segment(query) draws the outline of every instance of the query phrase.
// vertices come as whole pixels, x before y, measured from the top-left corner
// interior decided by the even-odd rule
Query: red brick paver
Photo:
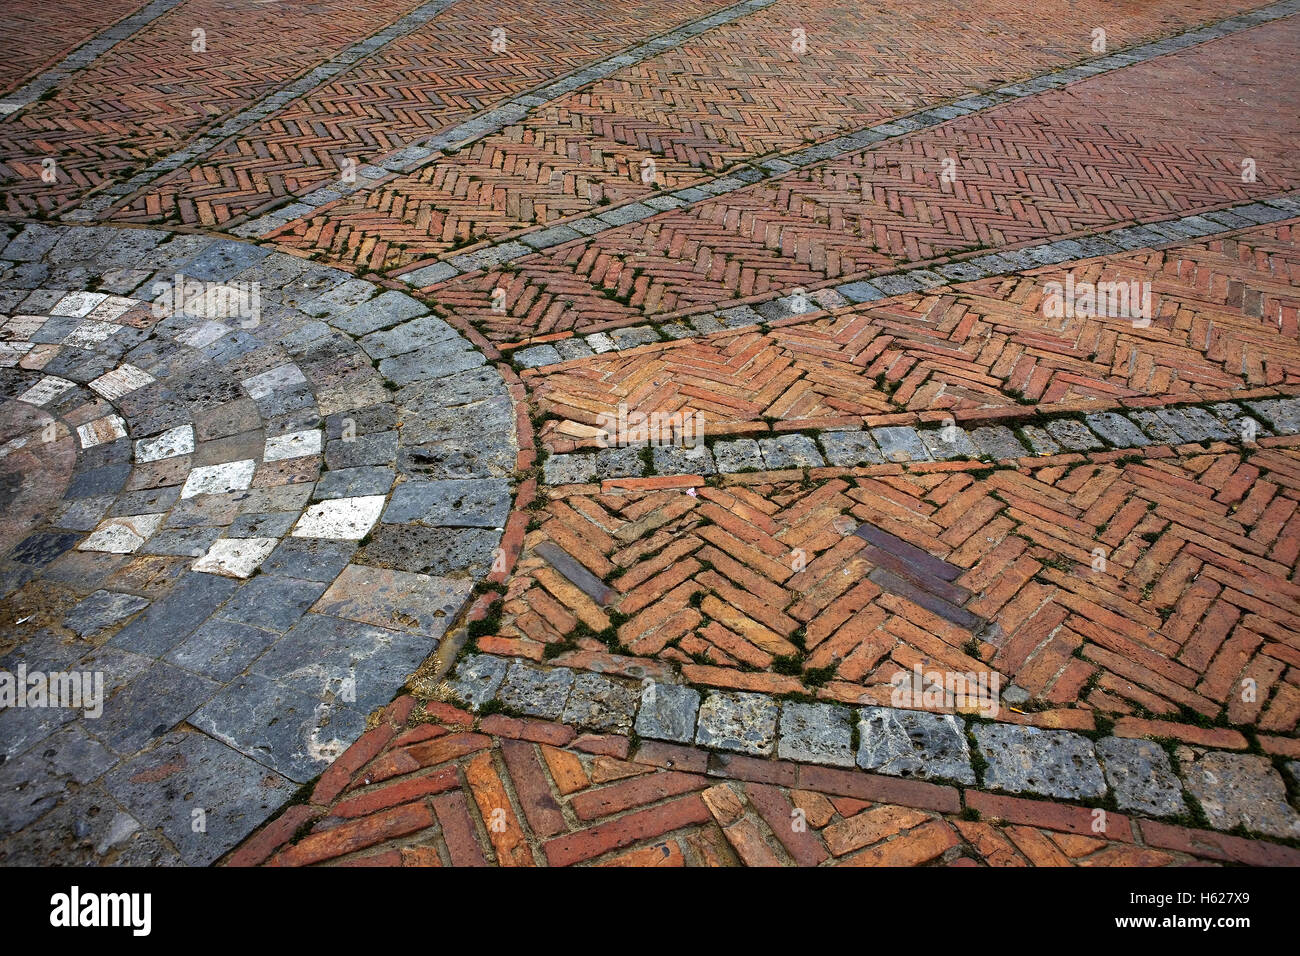
[[[523,6],[514,2],[459,4],[310,96],[301,99],[198,163],[165,177],[117,212],[113,218],[135,222],[177,221],[219,225],[288,195],[301,194],[338,178],[345,158],[361,166],[491,106],[504,97],[523,92],[656,33],[725,5],[723,0],[706,0],[674,5],[671,18],[653,16],[650,3],[604,4],[581,0],[540,0]],[[399,236],[380,244],[380,258],[391,243],[404,247],[412,237],[410,213],[403,213]],[[498,28],[506,29],[507,51],[492,53],[492,32]]]
[[[700,413],[712,434],[753,431],[774,418],[791,427],[857,424],[901,412],[971,414],[984,410],[1115,403],[1147,396],[1194,402],[1232,389],[1300,384],[1297,318],[1300,296],[1288,279],[1300,270],[1300,234],[1292,223],[1245,231],[1237,236],[1029,271],[839,310],[831,317],[786,322],[766,332],[744,329],[671,345],[603,355],[522,373],[548,420],[540,437],[555,451],[589,443],[599,416],[625,404],[629,411]],[[1046,284],[1068,281],[1078,284],[1131,283],[1151,289],[1151,323],[1137,327],[1128,316],[1045,316]]]
[[[1001,0],[972,0],[942,7],[892,6],[869,8],[845,0],[783,1],[540,109],[525,121],[361,197],[344,200],[275,234],[276,241],[294,248],[326,251],[333,259],[377,269],[391,268],[534,226],[601,211],[601,206],[686,186],[745,159],[791,149],[961,95],[1066,64],[1088,55],[1093,25],[1105,27],[1112,49],[1249,7],[1164,2],[1119,10],[1108,4],[1048,2],[1027,10]],[[808,52],[791,51],[793,30],[805,31]],[[654,187],[644,181],[647,161],[654,164]]]
[[[1255,865],[1297,865],[1300,853],[1287,847],[1076,807],[808,765],[786,764],[783,783],[756,781],[754,767],[694,748],[648,742],[617,748],[617,756],[605,755],[609,739],[582,734],[562,724],[485,717],[472,753],[434,752],[411,740],[437,740],[461,733],[475,718],[445,714],[400,734],[374,762],[357,770],[345,798],[296,806],[230,854],[226,865],[436,866],[440,865],[755,866],[1168,866],[1228,862]],[[399,777],[377,777],[371,768],[397,759],[408,769]]]
[[[1286,191],[1300,183],[1300,166],[1285,145],[1300,135],[1300,122],[1286,105],[1300,97],[1300,80],[1277,76],[1269,63],[1300,40],[1300,21],[1293,17],[1035,97],[1011,103],[741,190],[521,260],[513,270],[473,273],[433,289],[436,301],[499,343],[568,330],[588,332],[686,314],[801,287],[811,289],[961,252],[1065,236],[1123,221],[1151,221]],[[1256,182],[1242,182],[1241,160],[1266,157]],[[957,183],[939,180],[944,158],[956,160]],[[491,293],[504,288],[506,312],[494,312]]]
[[[233,5],[223,0],[187,0],[134,36],[127,39],[61,86],[52,98],[32,105],[0,124],[0,186],[6,213],[26,216],[37,210],[50,211],[81,196],[94,187],[123,177],[195,137],[201,128],[247,106],[350,45],[394,21],[415,5],[415,0],[327,0],[316,5],[286,7]],[[53,157],[58,165],[56,183],[42,181],[43,160]],[[196,52],[194,30],[201,30],[206,52]]]

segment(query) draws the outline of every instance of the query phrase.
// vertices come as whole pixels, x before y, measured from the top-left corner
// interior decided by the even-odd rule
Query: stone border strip
[[[588,241],[605,232],[673,210],[684,209],[760,182],[779,178],[794,170],[854,153],[966,115],[984,112],[1014,99],[1032,96],[1101,74],[1119,70],[1300,12],[1300,0],[1283,0],[1272,5],[1135,48],[1003,86],[861,129],[794,152],[748,162],[741,167],[683,189],[612,207],[600,213],[573,220],[557,222],[473,251],[411,269],[394,277],[420,289],[436,285],[464,274],[494,268],[573,241]]]
[[[1300,434],[1300,397],[1244,400],[1245,407],[1232,401],[1133,408],[1087,412],[1080,420],[1078,412],[1036,417],[1014,425],[988,424],[966,430],[950,419],[944,425],[923,429],[907,425],[890,425],[858,430],[809,430],[779,436],[722,438],[688,447],[667,444],[649,446],[653,465],[650,476],[705,476],[811,468],[836,468],[962,460],[995,462],[1120,449],[1139,453],[1148,446],[1177,446],[1209,441],[1255,442],[1258,438]],[[543,482],[550,485],[589,484],[599,480],[647,478],[642,446],[631,446],[549,455],[543,464]]]
[[[831,310],[966,282],[1069,262],[1159,248],[1292,219],[1300,214],[1300,190],[1258,201],[1239,204],[1212,211],[1152,223],[1116,226],[1086,235],[1023,246],[1013,251],[971,253],[931,268],[921,267],[852,280],[808,292],[803,312],[798,311],[793,296],[777,294],[757,305],[733,305],[662,323],[646,323],[583,335],[561,335],[552,339],[501,345],[502,351],[512,351],[511,360],[518,369],[541,369],[611,351],[625,351],[648,345],[709,335],[714,333],[799,318],[810,322]]]
[[[412,172],[452,148],[457,149],[520,121],[534,109],[593,82],[603,79],[624,68],[661,54],[696,36],[772,5],[779,0],[743,0],[738,3],[606,58],[486,109],[428,139],[391,152],[358,169],[355,183],[345,183],[341,179],[296,198],[279,200],[264,215],[239,217],[226,227],[231,234],[247,238],[261,238],[320,207],[347,196],[374,188],[395,174]]]
[[[1167,818],[1188,815],[1185,791],[1199,802],[1215,830],[1230,830],[1242,824],[1269,837],[1292,839],[1300,835],[1300,816],[1288,802],[1285,780],[1265,755],[1244,753],[1249,742],[1234,730],[1190,728],[1160,721],[1123,718],[1114,726],[1118,733],[1094,739],[1080,732],[888,706],[838,704],[782,699],[756,692],[696,688],[646,677],[620,681],[595,672],[479,653],[462,658],[446,688],[476,714],[491,704],[510,713],[580,726],[590,730],[710,749],[764,762],[771,759],[863,770],[881,774],[1096,805],[1111,798],[1120,810]],[[1199,749],[1187,751],[1178,772],[1163,747],[1146,738],[1178,736]],[[1239,795],[1247,780],[1252,798],[1247,812]],[[1294,776],[1296,762],[1286,765]]]
[[[71,222],[92,222],[126,198],[163,175],[209,152],[231,136],[237,134],[281,109],[294,100],[311,92],[368,56],[421,27],[455,4],[459,0],[428,0],[393,23],[331,57],[294,81],[208,131],[181,149],[171,153],[130,178],[110,186],[63,214]]]
[[[73,74],[89,66],[92,62],[124,40],[130,37],[180,4],[184,0],[154,0],[141,9],[100,32],[78,47],[55,66],[43,72],[0,100],[0,118],[9,116],[34,102]]]

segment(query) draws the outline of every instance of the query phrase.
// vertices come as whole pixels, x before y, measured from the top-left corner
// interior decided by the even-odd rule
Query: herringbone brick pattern
[[[0,50],[5,51],[0,61],[0,94],[7,93],[35,74],[46,68],[106,27],[141,7],[144,0],[73,0],[59,5],[37,4],[26,7],[12,4],[0,21]]]
[[[303,7],[255,6],[223,0],[188,0],[122,43],[59,88],[56,95],[19,112],[0,125],[0,188],[5,212],[23,216],[38,210],[50,211],[184,144],[206,125],[249,104],[407,12],[416,1],[328,0]],[[58,161],[56,182],[45,183],[41,175],[46,157]],[[207,52],[196,52],[194,30],[202,30]]]
[[[691,747],[580,733],[563,724],[493,715],[480,719],[435,701],[411,723],[380,725],[363,737],[320,781],[309,803],[295,806],[233,851],[226,865],[455,866],[1038,866],[1172,866],[1224,861],[1277,865],[1294,860],[1288,848],[1112,814],[1099,834],[1088,809],[794,763],[722,758]]]
[[[218,225],[288,195],[299,194],[338,178],[343,160],[352,159],[358,166],[431,135],[481,109],[616,52],[623,47],[724,6],[723,0],[698,0],[673,6],[670,16],[649,1],[612,5],[583,0],[541,0],[526,4],[505,2],[455,5],[425,27],[385,49],[312,96],[296,102],[200,162],[169,175],[116,212],[114,219],[137,222],[179,221]],[[397,244],[409,243],[413,218],[399,209],[396,222],[403,233]],[[492,53],[492,30],[506,28],[506,51]]]
[[[773,693],[810,692],[828,700],[889,705],[894,675],[920,665],[1017,683],[1042,710],[1082,709],[1052,720],[1091,722],[1090,713],[1177,717],[1184,711],[1284,734],[1293,733],[1300,715],[1300,456],[1296,439],[1263,439],[1273,448],[1146,451],[1146,461],[1109,455],[980,472],[976,466],[904,474],[894,465],[822,481],[792,480],[779,473],[740,477],[692,490],[602,490],[592,485],[553,489],[507,587],[499,632],[478,642],[482,650],[584,666],[597,659],[612,668],[611,647],[650,666],[673,665],[692,683]],[[618,592],[617,600],[601,607],[535,551],[549,540]],[[947,583],[917,569],[906,547],[878,546],[851,532],[865,522],[953,566]],[[1258,694],[1243,700],[1241,680],[1254,679]],[[653,487],[654,478],[624,484]]]
[[[541,439],[573,440],[622,402],[632,411],[700,412],[715,434],[772,418],[790,421],[856,418],[902,411],[966,410],[1031,404],[1121,400],[1150,394],[1194,400],[1201,391],[1300,383],[1299,311],[1300,233],[1292,223],[1253,229],[1236,237],[1092,260],[1072,267],[1055,266],[844,309],[832,316],[760,331],[741,330],[626,354],[612,353],[574,361],[556,369],[524,372],[540,410],[557,417],[543,425]],[[1130,317],[1098,315],[1046,317],[1044,299],[1048,282],[1064,286],[1068,278],[1081,288],[1109,282],[1150,284],[1151,324],[1137,327]]]
[[[717,307],[718,303],[819,286],[978,248],[996,248],[1088,231],[1119,221],[1151,221],[1291,189],[1300,183],[1300,161],[1284,145],[1300,134],[1300,119],[1288,105],[1300,98],[1300,79],[1272,77],[1266,63],[1300,41],[1300,19],[1294,17],[1068,87],[958,119],[936,128],[601,234],[586,244],[573,244],[521,260],[513,270],[469,274],[436,289],[436,298],[498,342],[574,329],[589,332]],[[957,181],[951,185],[940,180],[944,158],[955,159]],[[1257,181],[1242,182],[1242,159],[1256,158]],[[493,312],[491,292],[506,289],[506,312]],[[1241,122],[1223,124],[1229,112]]]
[[[796,5],[781,3],[635,66],[534,113],[527,120],[363,196],[352,198],[281,230],[276,240],[294,248],[326,251],[332,259],[377,269],[394,268],[462,246],[592,211],[602,205],[678,188],[749,158],[796,147],[954,97],[1069,63],[1089,54],[1092,24],[1103,25],[1113,49],[1249,7],[1243,2],[1227,9],[1204,0],[1191,4],[1160,3],[1118,11],[1105,4],[1052,2],[1016,10],[1004,0],[967,0],[952,7],[868,7],[842,0],[818,0]],[[792,30],[806,32],[807,52],[792,52]],[[654,163],[654,188],[643,180],[645,162]]]

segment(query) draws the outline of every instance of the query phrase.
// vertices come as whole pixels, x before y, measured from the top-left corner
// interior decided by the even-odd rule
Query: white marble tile
[[[302,372],[294,364],[286,364],[243,380],[242,384],[250,397],[256,400],[266,397],[280,389],[305,383],[306,379]]]
[[[380,516],[385,502],[385,496],[379,495],[328,500],[311,506],[299,520],[292,533],[293,537],[307,537],[352,540],[359,540],[367,534]]]
[[[110,295],[87,314],[87,318],[98,321],[107,322],[114,322],[127,312],[139,304],[139,300],[114,295]]]
[[[54,376],[46,376],[22,394],[18,396],[17,400],[39,407],[47,404],[74,386],[73,382]]]
[[[43,316],[18,315],[9,319],[4,325],[4,332],[7,337],[13,339],[27,339],[44,325],[47,319]]]
[[[227,326],[215,321],[205,321],[193,327],[186,329],[174,335],[175,341],[193,348],[199,349],[219,339],[231,331]]]
[[[125,364],[111,371],[90,382],[90,387],[97,393],[106,399],[113,401],[154,382],[153,377],[132,365]]]
[[[221,538],[214,542],[206,554],[192,565],[192,570],[239,578],[247,578],[258,568],[280,542],[277,538]]]
[[[0,342],[0,367],[15,367],[21,359],[32,347],[31,343],[25,342]]]
[[[255,460],[245,460],[195,468],[190,472],[182,489],[180,497],[184,499],[203,494],[218,494],[246,489],[250,487],[256,466]]]
[[[85,321],[72,330],[63,340],[64,345],[93,350],[95,346],[103,342],[115,333],[121,330],[121,326],[111,323],[103,322]]]
[[[135,457],[138,464],[162,460],[192,453],[195,446],[193,428],[189,425],[182,425],[168,430],[153,438],[138,440],[135,444]]]
[[[78,546],[78,550],[122,554],[134,552],[153,534],[157,531],[165,517],[164,513],[109,518],[101,523],[85,542]]]
[[[91,292],[71,292],[60,300],[51,311],[51,315],[79,317],[86,316],[101,303],[108,298],[107,294]]]
[[[322,437],[320,429],[313,429],[272,437],[266,440],[263,458],[266,462],[277,461],[318,454],[322,447]]]

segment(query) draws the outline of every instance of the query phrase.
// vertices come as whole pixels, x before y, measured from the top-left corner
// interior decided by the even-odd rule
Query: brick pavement
[[[411,0],[397,5],[368,0],[358,3],[323,2],[286,17],[268,7],[250,20],[249,9],[217,0],[186,0],[140,32],[121,43],[58,88],[53,96],[13,115],[0,124],[0,174],[3,178],[4,210],[10,215],[29,215],[39,210],[52,211],[96,187],[128,175],[154,155],[179,147],[200,129],[220,120],[312,68],[333,53],[383,27],[415,5]],[[41,179],[46,157],[57,161],[56,183]],[[263,31],[274,17],[275,42],[268,45]],[[197,52],[195,30],[203,31],[204,52]]]
[[[383,270],[574,217],[617,204],[696,184],[707,174],[1003,83],[1071,62],[1088,53],[1090,30],[1079,25],[1093,20],[1104,24],[1113,48],[1232,12],[1212,5],[1160,4],[1116,18],[1110,8],[1057,4],[1037,5],[1028,24],[1022,12],[1011,26],[1007,4],[991,0],[964,4],[961,9],[863,9],[838,0],[808,4],[779,3],[538,110],[525,121],[359,198],[346,200],[274,234],[283,245],[328,252],[331,258]],[[810,44],[805,54],[790,51],[791,30],[804,30]],[[941,24],[951,26],[956,26],[937,43]],[[646,162],[653,163],[651,183],[645,181]]]
[[[965,421],[993,411],[1024,412],[1090,407],[1147,397],[1194,402],[1235,389],[1300,384],[1296,339],[1297,298],[1288,278],[1300,265],[1294,221],[1240,232],[1233,237],[1047,267],[830,311],[821,318],[781,320],[764,330],[755,327],[568,361],[525,371],[540,412],[548,417],[539,436],[554,451],[591,443],[598,417],[618,409],[702,415],[710,434],[765,432],[770,421],[785,429],[828,427],[905,421],[924,413],[950,414]],[[1139,327],[1123,316],[1042,314],[1051,283],[1061,290],[1067,281],[1094,287],[1111,281],[1151,292],[1149,321]]]
[[[1296,135],[1292,112],[1279,107],[1298,93],[1252,75],[1249,59],[1223,82],[1205,80],[1216,63],[1238,63],[1246,50],[1290,48],[1300,27],[1293,17],[1039,96],[993,108],[885,144],[602,234],[590,243],[571,243],[512,263],[512,269],[471,273],[429,290],[440,305],[500,344],[569,330],[587,332],[669,318],[894,269],[952,254],[1089,232],[1119,222],[1150,221],[1287,191],[1298,185],[1289,152],[1278,147]],[[1266,157],[1267,178],[1242,182],[1241,161],[1256,154]],[[1166,93],[1134,103],[1130,88],[1134,82]],[[956,159],[957,181],[948,185],[940,180],[943,158]],[[1199,110],[1190,114],[1175,92],[1194,90]],[[491,292],[505,289],[505,312],[494,311]],[[1229,130],[1219,119],[1230,110],[1243,124]]]
[[[294,806],[226,858],[225,865],[460,866],[951,866],[1157,866],[1221,864],[1296,865],[1295,849],[1105,811],[788,761],[759,761],[690,747],[582,731],[564,723],[493,715],[481,718],[437,702],[423,712],[405,697],[392,705],[346,767],[342,761],[320,781],[308,801]]]
[[[142,6],[142,0],[95,0],[62,4],[55,8],[28,9],[14,8],[0,23],[0,47],[7,52],[0,66],[0,94],[9,92],[26,77],[47,67],[104,29]]]
[[[158,0],[144,7],[48,13],[49,29],[8,60],[0,132],[0,626],[4,669],[102,671],[108,684],[103,716],[0,704],[0,862],[317,865],[1295,865],[1300,833],[1300,259],[1294,4],[1042,4],[1027,12],[996,0],[864,10],[837,0],[705,0],[675,8],[549,0],[509,8],[464,0],[258,9],[216,0]],[[158,312],[151,302],[178,272],[208,289],[201,304]],[[641,425],[664,423],[703,442],[651,445]],[[254,320],[221,311],[251,286],[261,298]],[[358,182],[339,181],[340,159],[358,160]],[[506,53],[488,50],[495,25],[506,26]],[[11,17],[0,42],[32,29]]]
[[[649,15],[649,5],[540,2],[523,8],[517,3],[457,5],[420,30],[395,43],[306,99],[299,100],[198,163],[169,175],[114,213],[115,220],[134,222],[180,222],[219,226],[235,217],[252,213],[284,196],[304,193],[337,177],[345,159],[360,167],[495,103],[506,95],[526,91],[674,24]],[[674,6],[673,17],[685,20],[704,15],[722,4],[717,0]],[[505,29],[506,51],[492,53],[493,30]],[[391,241],[405,245],[405,236]]]

